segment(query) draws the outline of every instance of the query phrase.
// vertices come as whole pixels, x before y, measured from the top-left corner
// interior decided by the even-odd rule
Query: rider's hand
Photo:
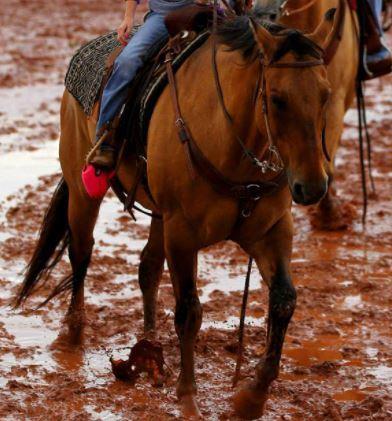
[[[125,17],[121,24],[120,25],[117,29],[117,38],[120,43],[124,45],[128,44],[130,34],[134,24],[133,19],[134,18],[129,17]]]

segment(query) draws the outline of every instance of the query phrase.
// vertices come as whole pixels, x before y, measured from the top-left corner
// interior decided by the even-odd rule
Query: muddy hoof
[[[202,419],[202,416],[197,403],[196,399],[194,395],[186,395],[179,398],[179,399],[182,411],[182,413],[183,417],[187,420],[198,420]]]
[[[50,347],[53,350],[71,350],[76,348],[79,349],[83,349],[84,339],[83,330],[79,331],[71,331],[67,328],[63,328],[60,332],[56,339],[52,343]]]
[[[331,231],[337,231],[344,230],[351,226],[356,214],[354,207],[348,203],[341,203],[338,199],[334,199],[334,201],[327,204],[320,204],[313,207],[309,208],[310,221],[313,228],[318,230]]]
[[[67,327],[66,331],[58,336],[63,335],[63,339],[68,342],[69,345],[82,346],[84,341],[84,328],[86,323],[86,319],[85,315],[84,310],[79,311],[75,311],[67,315],[65,319],[65,326]]]
[[[265,403],[267,399],[267,393],[264,393],[257,390],[255,388],[251,383],[249,383],[236,392],[233,398],[234,409],[237,415],[243,419],[251,420],[256,419],[261,417],[263,413]]]

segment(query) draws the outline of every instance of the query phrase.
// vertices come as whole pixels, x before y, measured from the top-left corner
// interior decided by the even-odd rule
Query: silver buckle
[[[247,190],[249,195],[250,195],[252,200],[255,201],[256,201],[260,200],[261,196],[261,189],[260,185],[256,184],[250,184],[246,185],[246,190]],[[258,194],[254,196],[252,194],[252,189],[258,190],[257,191]]]

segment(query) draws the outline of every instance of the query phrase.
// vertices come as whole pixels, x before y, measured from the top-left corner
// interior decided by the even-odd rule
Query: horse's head
[[[260,129],[270,131],[270,140],[277,149],[285,167],[291,192],[295,202],[307,205],[319,201],[327,191],[328,178],[324,167],[327,154],[323,147],[323,132],[325,127],[326,107],[330,92],[326,69],[322,61],[323,47],[327,41],[333,25],[333,11],[329,11],[314,33],[306,36],[296,30],[283,30],[273,34],[258,24],[252,24],[253,33],[263,58],[263,71],[257,116]]]

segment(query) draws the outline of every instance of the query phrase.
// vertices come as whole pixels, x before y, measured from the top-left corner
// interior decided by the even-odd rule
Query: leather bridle
[[[245,143],[238,135],[235,131],[232,118],[226,107],[217,67],[216,56],[217,47],[216,44],[216,33],[217,17],[215,9],[214,12],[213,29],[212,52],[212,62],[213,72],[219,100],[223,113],[226,119],[231,126],[237,141],[244,152],[244,156],[248,158],[254,166],[258,167],[264,175],[269,170],[273,172],[278,173],[283,170],[283,162],[280,156],[275,142],[274,141],[269,121],[266,88],[265,70],[268,68],[305,68],[325,65],[323,58],[309,60],[290,62],[271,61],[267,62],[263,54],[262,47],[257,41],[256,24],[250,17],[249,24],[259,49],[258,59],[260,64],[260,70],[258,80],[256,86],[256,95],[255,100],[260,94],[262,101],[262,111],[266,129],[268,142],[263,149],[260,155],[260,159],[251,151],[245,147]],[[325,124],[322,131],[322,148],[327,161],[331,161],[326,147],[325,138]],[[315,45],[320,51],[320,57],[324,56],[322,48]]]
[[[262,82],[257,84],[261,86],[259,94],[262,96],[262,109],[269,145],[267,151],[263,151],[274,155],[276,159],[282,161],[280,157],[276,146],[274,143],[269,121],[266,88],[266,83],[265,72],[266,68],[306,68],[325,65],[325,62],[323,58],[292,62],[277,62],[273,61],[267,62],[262,54],[262,48],[259,44],[259,49],[261,53],[259,57],[261,72],[261,78]],[[322,150],[327,161],[330,162],[330,157],[326,145],[326,122],[325,120],[322,131]],[[262,172],[266,172],[267,169],[271,169],[272,171],[276,171],[276,166],[274,169],[274,164],[268,164],[270,157],[263,161]],[[249,24],[254,35],[255,40],[257,40],[255,25],[256,25],[251,18]],[[324,50],[315,44],[315,47],[319,49],[321,57],[323,57]]]
[[[265,69],[270,68],[304,68],[324,65],[323,58],[291,62],[271,61],[267,62],[262,53],[262,48],[259,44],[259,51],[258,58],[260,66],[260,72],[256,87],[257,91],[256,96],[261,96],[263,113],[267,136],[267,142],[258,158],[255,153],[247,148],[245,143],[237,133],[233,120],[226,107],[216,62],[216,36],[217,12],[214,8],[214,17],[212,39],[212,66],[219,102],[226,120],[231,127],[234,137],[243,151],[245,157],[264,174],[269,170],[277,175],[270,181],[252,181],[244,183],[233,182],[219,171],[202,152],[195,141],[182,115],[179,104],[176,84],[172,64],[174,55],[170,48],[167,52],[165,61],[175,118],[175,123],[180,141],[185,149],[187,163],[192,179],[198,174],[206,180],[216,192],[225,196],[231,197],[239,202],[241,218],[249,217],[257,202],[263,197],[277,193],[288,182],[283,169],[283,163],[274,140],[269,121],[268,107],[267,103]],[[255,36],[256,34],[256,24],[250,18],[250,25]],[[328,160],[329,156],[326,152],[323,129],[323,149]],[[320,56],[322,57],[322,51],[320,47]]]

